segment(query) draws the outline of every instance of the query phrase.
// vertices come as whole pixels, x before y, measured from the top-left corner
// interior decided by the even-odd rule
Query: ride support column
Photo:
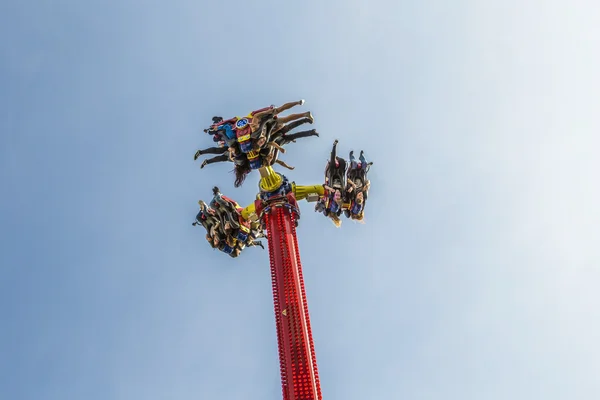
[[[296,232],[296,216],[293,210],[288,207],[274,205],[262,216],[264,225],[267,231],[274,303],[274,307],[278,342],[283,400],[322,400],[322,398],[308,309]]]

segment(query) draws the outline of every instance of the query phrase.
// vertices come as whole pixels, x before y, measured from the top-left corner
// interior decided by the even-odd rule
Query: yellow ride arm
[[[292,183],[292,189],[297,200],[302,200],[307,198],[311,194],[316,194],[320,197],[324,195],[324,189],[322,185],[302,186]]]
[[[244,218],[246,220],[250,220],[254,221],[256,219],[250,218],[252,217],[256,218],[257,217],[255,213],[255,204],[253,203],[243,209],[241,213],[242,218]]]

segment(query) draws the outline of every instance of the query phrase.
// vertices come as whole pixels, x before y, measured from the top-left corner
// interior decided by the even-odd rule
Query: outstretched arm
[[[354,191],[355,188],[356,190],[356,185],[352,180],[348,179],[347,178],[347,183],[351,185],[350,186],[347,190],[348,193],[350,193]]]
[[[336,161],[336,149],[338,142],[337,138],[334,142],[331,153],[330,157],[329,166],[330,168],[334,168]]]
[[[284,161],[277,159],[275,162],[287,169],[292,170],[296,168],[294,167],[292,167],[286,164]]]
[[[279,145],[275,142],[273,141],[268,143],[267,142],[267,146],[275,148],[281,152],[281,153],[285,153],[285,149],[284,149]]]

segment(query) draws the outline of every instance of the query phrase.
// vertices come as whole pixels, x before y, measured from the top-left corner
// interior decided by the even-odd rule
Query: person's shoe
[[[201,150],[199,150],[195,153],[194,158],[194,160],[197,160],[200,155],[202,154]]]
[[[308,118],[310,124],[313,124],[314,123],[314,119],[312,114],[310,111],[309,114],[307,118]]]
[[[302,105],[306,102],[304,101],[306,100],[302,99],[298,101],[299,105]]]
[[[319,133],[315,130],[313,129],[312,135],[315,136],[319,137]]]
[[[207,160],[204,160],[201,165],[200,168],[203,169],[207,164]]]

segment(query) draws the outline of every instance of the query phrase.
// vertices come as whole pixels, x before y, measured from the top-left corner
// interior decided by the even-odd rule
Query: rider
[[[353,181],[358,180],[361,184],[366,184],[367,180],[367,176],[368,168],[374,163],[370,162],[368,164],[364,156],[364,151],[361,150],[359,157],[359,161],[357,162],[354,156],[354,152],[350,150],[349,157],[350,161],[350,165],[347,172],[347,179]]]
[[[237,138],[242,152],[247,153],[252,150],[254,146],[253,141],[261,137],[269,137],[271,133],[265,133],[266,130],[274,130],[282,129],[285,123],[301,119],[306,117],[311,123],[314,121],[311,113],[307,112],[300,114],[294,114],[279,118],[278,114],[295,106],[304,104],[304,100],[286,103],[279,107],[272,106],[251,112],[245,117],[238,119],[235,124]],[[274,122],[267,126],[268,121]]]
[[[237,116],[228,120],[224,121],[222,117],[216,116],[212,118],[213,123],[209,129],[205,129],[204,131],[209,134],[213,135],[213,141],[218,142],[225,142],[233,140],[236,140],[235,128],[235,124],[238,120]]]
[[[365,202],[368,196],[368,190],[370,187],[370,182],[367,178],[368,167],[374,163],[367,163],[363,151],[360,152],[359,161],[358,163],[354,157],[353,151],[351,151],[349,155],[350,161],[350,167],[347,172],[347,184],[344,198],[345,197],[349,203],[349,207],[345,211],[345,215],[355,220],[362,221],[363,218]]]
[[[327,192],[327,204],[326,208],[327,208],[329,214],[334,214],[338,216],[341,215],[342,211],[343,202],[343,198],[342,194],[340,190],[336,188],[335,189],[325,184],[324,187]]]
[[[272,106],[254,111],[247,116],[253,120],[250,121],[250,127],[253,133],[257,131],[264,117],[271,116],[277,119],[277,125],[279,125],[279,129],[281,129],[285,123],[297,120],[303,117],[309,119],[311,124],[313,121],[312,114],[308,112],[300,114],[294,114],[280,118],[277,116],[282,112],[292,108],[298,105],[303,105],[305,101],[302,99],[298,101],[286,103],[279,107]]]
[[[208,233],[212,232],[219,225],[219,221],[216,215],[216,211],[211,207],[207,205],[204,201],[200,200],[198,202],[200,209],[196,216],[195,220],[192,225],[194,226],[201,225],[206,229]]]
[[[326,217],[330,218],[336,227],[340,227],[342,222],[339,217],[342,211],[341,204],[341,194],[339,190],[335,191],[330,187],[326,185],[323,185],[324,189],[324,194],[320,197],[315,206],[315,212],[322,212]]]
[[[217,248],[224,252],[228,243],[229,239],[225,233],[215,210],[200,199],[199,203],[200,209],[195,220],[192,225],[196,226],[201,225],[207,230],[206,238],[212,248]]]

